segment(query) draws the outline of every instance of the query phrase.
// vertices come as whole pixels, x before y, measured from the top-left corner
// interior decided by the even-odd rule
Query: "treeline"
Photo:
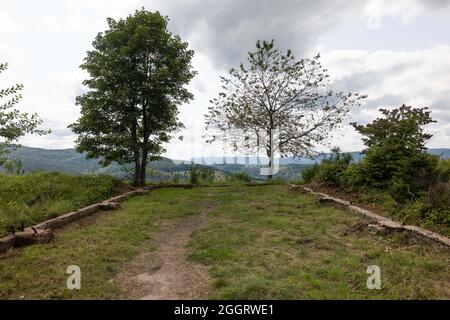
[[[106,175],[89,175],[77,176],[61,173],[48,173],[40,172],[23,175],[8,175],[0,174],[0,236],[21,231],[27,227],[68,212],[89,205],[116,195],[130,188],[130,186],[119,180]]]
[[[414,108],[404,105],[399,108],[391,110],[381,109],[383,116],[366,125],[352,124],[356,130],[364,136],[363,140],[366,147],[364,160],[354,163],[350,155],[340,153],[339,149],[335,148],[332,155],[319,164],[313,166],[303,172],[303,178],[306,183],[312,183],[324,187],[329,187],[352,194],[363,200],[380,206],[387,212],[396,218],[406,222],[430,225],[447,232],[450,226],[450,159],[445,160],[426,152],[425,144],[432,136],[424,131],[423,127],[435,121],[431,119],[430,112],[427,108]]]

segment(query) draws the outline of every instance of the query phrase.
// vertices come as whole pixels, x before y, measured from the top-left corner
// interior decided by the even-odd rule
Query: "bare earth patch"
[[[156,300],[201,299],[206,298],[209,292],[209,287],[210,280],[206,266],[187,260],[187,247],[192,233],[203,227],[210,221],[206,213],[213,207],[210,202],[204,204],[204,213],[184,219],[175,225],[163,227],[161,232],[151,243],[157,250],[140,254],[136,259],[123,269],[118,278],[121,294],[120,298],[127,299]]]

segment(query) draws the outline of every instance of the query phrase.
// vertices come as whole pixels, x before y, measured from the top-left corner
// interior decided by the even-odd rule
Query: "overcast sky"
[[[207,109],[209,100],[217,95],[219,88],[219,76],[246,59],[246,55],[258,39],[275,39],[282,49],[291,48],[297,57],[310,56],[320,51],[323,65],[328,69],[333,86],[349,91],[358,91],[369,95],[366,104],[352,111],[346,123],[353,121],[367,123],[379,115],[378,108],[406,104],[419,107],[429,106],[438,123],[428,128],[434,135],[428,147],[450,147],[450,1],[444,0],[313,0],[232,0],[169,0],[161,1],[139,0],[14,0],[0,0],[0,62],[9,62],[9,70],[0,76],[0,89],[15,83],[23,83],[25,87],[19,109],[28,112],[37,112],[44,121],[44,126],[53,130],[52,134],[43,137],[27,136],[21,140],[22,145],[49,148],[73,148],[75,137],[67,126],[79,117],[79,109],[74,102],[76,96],[83,92],[82,80],[88,76],[79,67],[96,34],[106,29],[106,17],[121,18],[142,7],[152,11],[159,11],[170,18],[169,28],[186,40],[195,51],[194,66],[199,73],[189,87],[196,97],[190,104],[181,107],[181,120],[185,123],[184,142],[173,142],[167,146],[167,156],[179,159],[220,153],[219,147],[208,147],[202,142],[203,116]],[[362,150],[361,137],[347,125],[330,143],[346,151]]]

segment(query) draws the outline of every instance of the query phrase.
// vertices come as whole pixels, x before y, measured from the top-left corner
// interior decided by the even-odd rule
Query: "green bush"
[[[447,160],[441,159],[437,162],[437,163],[436,167],[439,178],[442,181],[449,182],[450,180],[450,159],[445,159]]]
[[[358,163],[353,163],[349,164],[347,168],[340,176],[340,181],[343,186],[348,189],[352,191],[358,189],[366,184],[366,177],[367,173],[363,161]]]
[[[311,183],[314,179],[316,176],[319,169],[319,164],[315,163],[315,164],[311,166],[306,168],[301,172],[302,178],[305,183]]]
[[[427,190],[438,182],[437,164],[438,158],[435,156],[424,153],[422,153],[399,159],[396,164],[396,170],[393,174],[391,179],[389,182],[389,190],[394,198],[399,202],[403,202],[409,200],[414,200],[419,198],[428,191]]]
[[[189,173],[189,182],[193,185],[198,185],[200,181],[200,174],[198,166],[193,166],[195,165],[191,166],[190,166],[188,171]]]
[[[445,209],[450,210],[450,182],[440,182],[430,187],[426,195],[427,200],[433,208]]]
[[[314,174],[313,181],[323,184],[334,186],[338,186],[342,185],[343,176],[346,171],[352,160],[351,155],[347,154],[341,154],[339,148],[333,148],[332,150],[333,152],[331,156],[323,160],[319,167],[312,170],[317,170]]]
[[[247,183],[251,182],[251,179],[250,175],[246,172],[237,172],[233,174],[232,173],[229,177],[229,180],[233,182],[242,182]]]
[[[213,182],[215,179],[215,171],[209,168],[205,167],[200,167],[199,171],[200,173],[200,177],[201,181],[203,181],[209,183]]]
[[[314,181],[324,184],[332,186],[340,186],[342,179],[342,177],[348,166],[346,164],[339,162],[325,162],[321,164],[315,177]]]
[[[431,138],[430,134],[424,132],[423,127],[433,121],[427,108],[416,109],[405,105],[393,110],[381,109],[383,117],[365,125],[352,124],[356,130],[364,136],[363,140],[366,147],[364,159],[358,163],[351,163],[351,158],[341,153],[335,148],[331,157],[323,161],[320,165],[316,165],[304,171],[304,182],[311,182],[343,188],[347,191],[357,192],[361,201],[383,208],[394,217],[414,223],[430,224],[438,229],[444,226],[449,227],[450,215],[450,160],[443,160],[425,151],[425,144]]]
[[[198,185],[201,183],[211,183],[214,181],[215,177],[215,172],[209,168],[198,165],[191,165],[188,170],[189,174],[189,180],[192,185]]]
[[[183,177],[181,173],[177,172],[171,175],[171,179],[172,183],[176,183],[174,184],[180,183],[181,180],[183,180]]]

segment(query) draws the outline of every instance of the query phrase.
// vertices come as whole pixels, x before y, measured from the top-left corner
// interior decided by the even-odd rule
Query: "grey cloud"
[[[285,0],[273,1],[269,0],[227,1],[220,0],[205,1],[195,0],[175,4],[167,2],[160,7],[162,14],[166,14],[171,18],[170,26],[174,32],[179,33],[184,37],[188,37],[193,47],[212,57],[216,66],[222,69],[228,69],[243,61],[246,57],[248,51],[253,49],[256,40],[265,40],[276,39],[278,46],[284,49],[292,49],[300,56],[314,43],[318,36],[332,28],[348,10],[359,10],[361,2],[339,0],[331,2],[324,0],[312,1],[300,0]]]
[[[66,128],[64,129],[52,129],[51,135],[55,137],[61,138],[71,136],[75,135],[74,134],[70,129]]]
[[[450,125],[450,90],[447,90],[434,100],[429,106],[432,112],[431,114],[432,118],[436,120],[438,125]],[[445,132],[441,133],[450,136],[450,129]]]
[[[445,8],[450,7],[450,2],[447,0],[426,0],[428,1],[423,1],[421,4],[428,8],[433,9],[441,9]]]
[[[372,88],[380,85],[384,81],[389,78],[390,75],[397,75],[402,73],[407,70],[417,67],[414,62],[409,61],[405,61],[393,65],[389,68],[383,68],[361,72],[357,72],[340,80],[333,83],[333,88],[344,91],[350,89],[357,91],[362,91],[362,93]]]

